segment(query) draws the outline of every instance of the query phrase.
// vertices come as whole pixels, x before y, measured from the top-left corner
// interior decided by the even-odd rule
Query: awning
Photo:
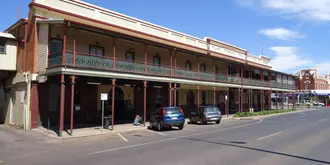
[[[313,90],[311,91],[313,95],[318,96],[326,96],[330,95],[330,90]]]

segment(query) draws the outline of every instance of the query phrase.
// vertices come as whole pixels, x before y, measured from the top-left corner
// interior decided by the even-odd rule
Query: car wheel
[[[180,131],[181,130],[184,128],[184,124],[180,124],[178,127]]]
[[[162,130],[162,127],[160,122],[158,122],[157,125],[157,130],[160,131]]]
[[[215,124],[220,124],[220,120],[219,120],[215,122],[217,123]]]
[[[172,128],[172,126],[167,127],[171,130]]]
[[[199,123],[202,125],[206,124],[205,123],[204,119],[202,118],[200,118]]]

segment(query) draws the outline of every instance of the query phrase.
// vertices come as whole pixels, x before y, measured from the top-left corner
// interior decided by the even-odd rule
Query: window
[[[99,56],[104,56],[104,47],[99,46],[99,44],[95,45],[90,45],[89,50],[89,54]]]
[[[61,39],[51,39],[51,52],[50,52],[51,54],[55,53],[62,52],[63,46],[63,40]]]
[[[271,82],[276,82],[276,73],[271,73]]]
[[[128,49],[130,50],[126,51],[126,60],[131,61],[135,61],[135,51],[134,53],[133,49]]]
[[[277,83],[282,83],[282,75],[278,74],[277,75],[277,81],[276,79]]]
[[[310,86],[310,82],[305,82],[305,90],[310,90],[311,89]]]
[[[190,60],[188,60],[185,65],[186,69],[191,70],[192,68],[192,66]]]
[[[202,63],[200,67],[200,71],[202,72],[206,72],[206,67],[205,63]]]
[[[157,53],[158,54],[153,57],[153,64],[156,65],[161,65],[161,58],[159,54]]]
[[[0,54],[6,54],[6,40],[3,38],[1,38],[0,41]]]
[[[286,84],[288,83],[288,76],[284,75],[283,76],[283,83]]]
[[[269,77],[268,79],[268,72],[266,71],[263,72],[264,80],[264,81],[268,81]]]
[[[215,66],[215,73],[218,74],[219,72],[219,70],[217,66]]]

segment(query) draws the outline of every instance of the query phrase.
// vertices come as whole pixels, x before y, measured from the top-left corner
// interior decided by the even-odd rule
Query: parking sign
[[[101,93],[101,101],[105,101],[108,100],[108,94],[106,93]]]

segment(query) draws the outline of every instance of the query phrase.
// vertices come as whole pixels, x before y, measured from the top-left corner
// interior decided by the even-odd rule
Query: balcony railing
[[[269,85],[273,88],[277,88],[294,89],[294,84],[285,84],[273,82],[263,81],[255,79],[242,78],[235,76],[218,73],[216,74],[208,72],[199,72],[196,70],[181,68],[170,68],[170,66],[162,65],[146,64],[145,62],[131,61],[116,58],[116,60],[112,57],[102,56],[98,56],[85,53],[78,52],[74,55],[73,51],[66,51],[65,59],[62,58],[62,52],[53,53],[49,55],[48,63],[48,67],[63,66],[63,65],[83,68],[105,70],[109,70],[121,72],[136,73],[140,74],[153,75],[168,77],[175,77],[196,80],[200,80],[212,82],[220,82],[224,83],[237,84],[269,87]]]

